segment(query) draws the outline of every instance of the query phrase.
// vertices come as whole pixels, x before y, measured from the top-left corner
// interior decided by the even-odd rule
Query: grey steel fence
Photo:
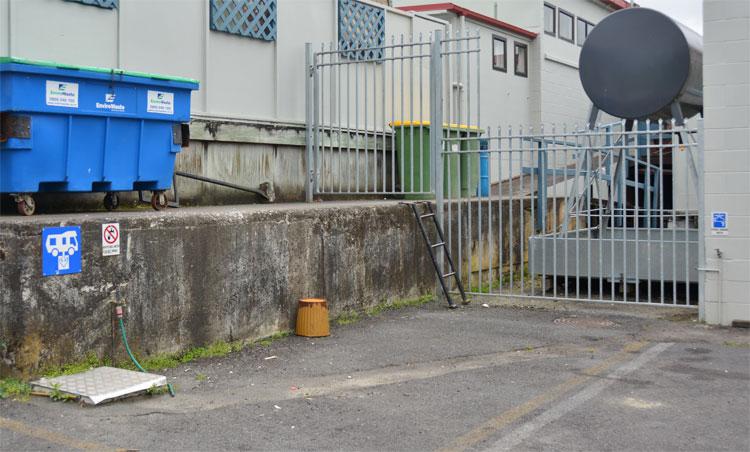
[[[483,135],[467,134],[446,135],[442,141],[444,204],[443,221],[447,239],[468,293],[526,297],[697,306],[699,295],[699,263],[703,262],[702,227],[702,123],[682,127],[671,121],[604,124],[590,129],[551,127],[535,129],[487,129]]]
[[[406,195],[433,197],[436,165],[435,139],[441,132],[442,127],[432,128],[433,124],[442,125],[442,118],[435,123],[435,111],[445,109],[448,118],[472,120],[471,112],[478,111],[479,78],[477,69],[479,55],[479,36],[465,32],[444,36],[440,30],[428,35],[392,37],[387,45],[363,48],[340,48],[334,43],[322,45],[316,51],[310,43],[306,45],[307,95],[307,200],[312,201],[314,195]]]

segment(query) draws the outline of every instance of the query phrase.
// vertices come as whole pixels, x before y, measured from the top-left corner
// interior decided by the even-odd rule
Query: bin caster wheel
[[[161,191],[162,192],[153,192],[151,199],[151,205],[153,209],[158,211],[162,210],[166,208],[168,204],[167,196],[166,196],[165,192]]]
[[[36,206],[34,199],[31,195],[21,195],[16,198],[17,210],[20,215],[26,216],[30,216],[34,214]]]
[[[116,210],[119,206],[119,197],[116,193],[108,192],[105,196],[103,202],[105,208],[109,211]]]

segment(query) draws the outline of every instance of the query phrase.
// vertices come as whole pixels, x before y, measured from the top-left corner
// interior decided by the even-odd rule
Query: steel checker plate
[[[52,378],[43,378],[31,383],[34,390],[50,392],[56,389],[62,392],[80,397],[82,401],[93,405],[141,392],[155,386],[157,387],[166,385],[167,381],[165,376],[110,367],[99,367],[82,373]]]

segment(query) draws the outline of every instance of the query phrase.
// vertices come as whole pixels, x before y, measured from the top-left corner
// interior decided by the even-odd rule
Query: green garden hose
[[[129,357],[138,370],[145,373],[145,369],[142,367],[133,354],[129,346],[126,334],[122,313],[121,307],[118,306],[117,311],[122,340],[125,347],[127,353]],[[170,394],[173,398],[175,396],[175,392],[172,384],[167,382],[167,387]]]

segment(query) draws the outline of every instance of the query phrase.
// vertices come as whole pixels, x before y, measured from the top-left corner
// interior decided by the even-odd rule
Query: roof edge
[[[449,2],[435,3],[419,5],[403,6],[398,8],[404,11],[417,12],[425,12],[445,10],[464,17],[528,38],[532,40],[536,38],[539,34],[531,31],[491,17]]]
[[[611,7],[616,10],[625,9],[631,7],[630,3],[626,0],[600,0],[601,2],[607,6]]]

